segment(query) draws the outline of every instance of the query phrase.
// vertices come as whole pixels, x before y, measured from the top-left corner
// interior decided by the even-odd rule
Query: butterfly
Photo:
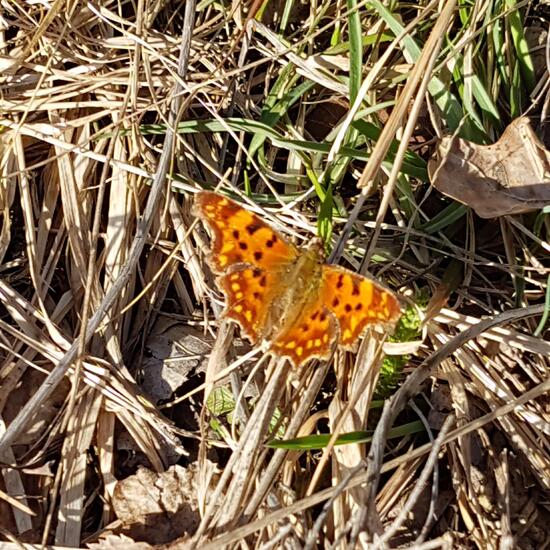
[[[328,359],[336,345],[350,350],[369,325],[393,326],[401,314],[399,303],[394,293],[370,279],[339,266],[325,263],[322,242],[314,238],[308,247],[299,248],[255,214],[234,201],[213,192],[202,191],[196,194],[193,210],[209,230],[213,237],[209,261],[212,271],[218,275],[217,282],[226,299],[225,317],[238,323],[244,335],[255,345],[266,342],[268,351],[278,356],[288,358],[296,367],[313,358]]]

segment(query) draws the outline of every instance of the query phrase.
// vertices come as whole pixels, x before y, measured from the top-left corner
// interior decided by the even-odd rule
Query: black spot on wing
[[[277,241],[278,240],[276,235],[274,233],[270,240],[269,238],[266,242],[266,246],[269,248],[272,248]]]
[[[247,231],[249,235],[253,235],[255,232],[262,228],[262,224],[257,221],[255,221],[246,226],[246,231]]]

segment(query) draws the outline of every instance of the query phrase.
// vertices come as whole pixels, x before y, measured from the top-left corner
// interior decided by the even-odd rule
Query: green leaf
[[[349,61],[350,65],[349,74],[349,100],[352,105],[355,101],[361,84],[362,74],[362,67],[363,63],[362,58],[362,31],[360,14],[357,8],[357,0],[347,0],[347,6],[349,14],[348,21],[350,44]]]
[[[313,435],[287,440],[271,440],[266,445],[271,448],[285,449],[290,450],[309,450],[326,448],[332,436],[328,434],[321,435]],[[336,440],[335,445],[357,444],[362,443],[369,443],[372,439],[373,432],[358,431],[341,434]],[[388,438],[398,438],[415,433],[426,431],[421,421],[416,421],[389,430]]]
[[[418,229],[429,234],[435,233],[454,223],[465,215],[467,211],[467,207],[459,203],[454,202],[441,211],[428,222],[420,226]]]
[[[206,402],[208,410],[215,416],[219,416],[227,414],[233,411],[235,407],[235,402],[231,393],[227,388],[222,386],[213,390],[208,397]]]

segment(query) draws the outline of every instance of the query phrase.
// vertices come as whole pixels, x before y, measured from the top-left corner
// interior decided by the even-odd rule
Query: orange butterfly
[[[325,359],[329,357],[334,346],[338,344],[348,349],[354,345],[368,325],[394,325],[400,315],[399,302],[393,293],[371,280],[339,266],[325,264],[321,241],[314,239],[308,248],[299,249],[257,216],[234,201],[212,192],[199,192],[195,197],[194,212],[213,233],[212,253],[209,262],[213,270],[219,277],[217,281],[227,300],[225,316],[237,322],[254,346],[266,340],[272,353],[289,358],[296,367],[313,358]]]

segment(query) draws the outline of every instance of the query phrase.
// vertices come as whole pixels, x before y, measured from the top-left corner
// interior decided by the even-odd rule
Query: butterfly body
[[[307,248],[299,249],[257,216],[231,200],[212,192],[201,192],[196,195],[194,211],[214,233],[210,265],[218,276],[218,284],[228,300],[224,316],[237,322],[253,344],[266,343],[270,352],[287,357],[297,366],[313,358],[328,358],[337,343],[350,349],[369,324],[393,325],[400,315],[399,303],[393,294],[373,281],[339,266],[325,264],[321,241],[315,238]]]
[[[269,334],[264,335],[266,341],[270,342],[276,339],[277,335],[294,325],[306,307],[309,301],[315,300],[319,290],[322,271],[320,261],[321,255],[317,243],[313,242],[292,264],[287,266],[276,278],[279,283],[277,287],[280,291],[274,295],[270,311],[271,320]]]

